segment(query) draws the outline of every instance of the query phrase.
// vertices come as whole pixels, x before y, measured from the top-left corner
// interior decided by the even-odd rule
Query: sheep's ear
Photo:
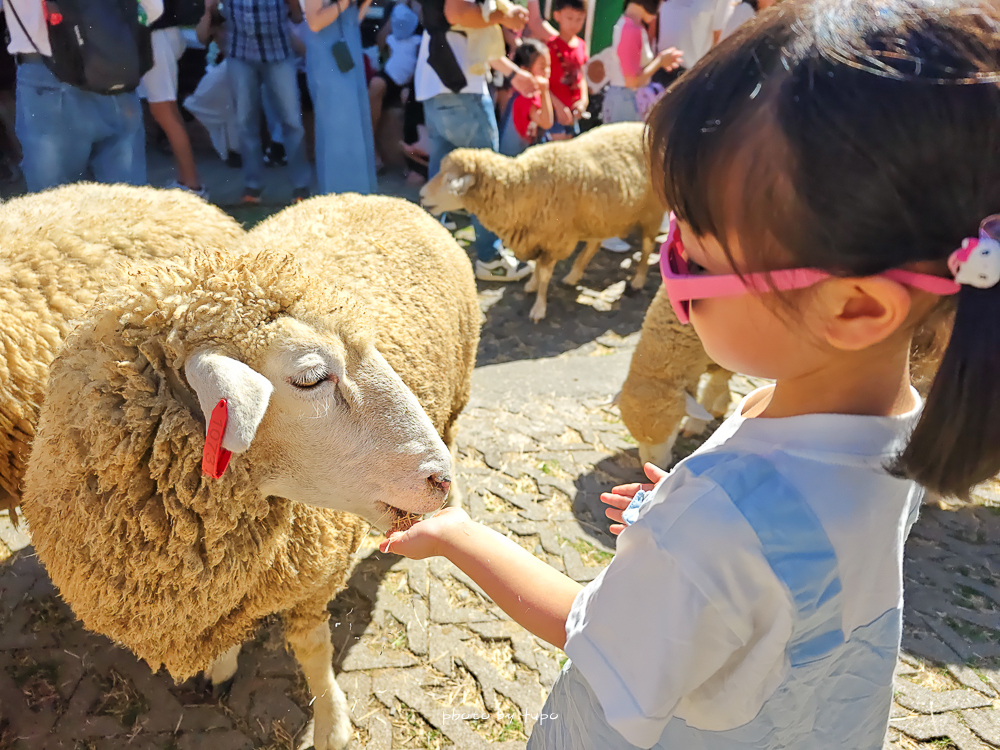
[[[475,183],[475,176],[471,174],[464,174],[450,179],[448,189],[450,193],[456,196],[463,196]]]
[[[245,364],[233,358],[208,350],[201,350],[189,356],[184,367],[185,376],[196,393],[207,424],[220,400],[226,400],[228,416],[221,443],[223,449],[236,453],[246,452],[253,440],[258,427],[266,411],[273,386],[268,379]]]
[[[710,422],[715,418],[691,395],[685,392],[686,404],[686,412],[687,416],[700,421]]]

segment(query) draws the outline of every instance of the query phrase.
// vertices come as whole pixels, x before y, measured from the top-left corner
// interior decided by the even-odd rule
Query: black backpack
[[[130,92],[137,88],[143,76],[153,65],[150,31],[139,20],[139,5],[137,0],[60,0],[45,3],[48,33],[52,55],[41,57],[55,77],[61,81],[86,91],[108,95]],[[6,0],[5,9],[10,11],[26,36],[41,55],[10,0]]]
[[[429,36],[428,63],[446,87],[458,94],[467,84],[467,79],[447,39],[447,32],[452,29],[444,14],[444,0],[421,0],[424,27]],[[484,0],[475,0],[477,5],[481,5]]]

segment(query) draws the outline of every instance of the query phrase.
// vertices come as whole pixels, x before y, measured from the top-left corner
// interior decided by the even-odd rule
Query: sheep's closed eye
[[[290,378],[289,382],[297,388],[304,390],[314,389],[325,382],[330,381],[336,382],[337,378],[330,373],[315,373],[309,372],[296,377]]]

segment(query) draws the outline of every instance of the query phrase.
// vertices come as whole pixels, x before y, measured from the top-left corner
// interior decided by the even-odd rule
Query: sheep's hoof
[[[579,276],[574,277],[572,274],[568,274],[562,279],[562,283],[567,286],[574,287],[578,284],[580,280]]]
[[[629,297],[633,297],[639,294],[642,290],[642,286],[638,287],[635,287],[631,284],[627,284],[624,290],[623,295]]]
[[[211,682],[213,700],[218,701],[228,696],[234,682],[234,678],[232,677],[222,682]]]
[[[536,302],[529,312],[529,316],[533,323],[537,323],[544,319],[547,311],[546,304],[542,303]]]
[[[326,726],[327,722],[317,716],[308,724],[299,742],[299,750],[305,750],[310,747],[316,750],[343,750],[348,744],[353,734],[349,717],[343,712],[339,712],[333,719],[332,726]]]

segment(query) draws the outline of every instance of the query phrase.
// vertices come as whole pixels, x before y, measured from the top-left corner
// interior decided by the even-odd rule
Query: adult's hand
[[[510,9],[508,13],[502,16],[499,21],[500,24],[514,31],[519,32],[525,27],[529,19],[528,10],[522,6],[516,5]]]
[[[519,67],[516,72],[512,75],[511,82],[511,87],[520,94],[524,96],[533,97],[538,93],[539,89],[537,78]]]

